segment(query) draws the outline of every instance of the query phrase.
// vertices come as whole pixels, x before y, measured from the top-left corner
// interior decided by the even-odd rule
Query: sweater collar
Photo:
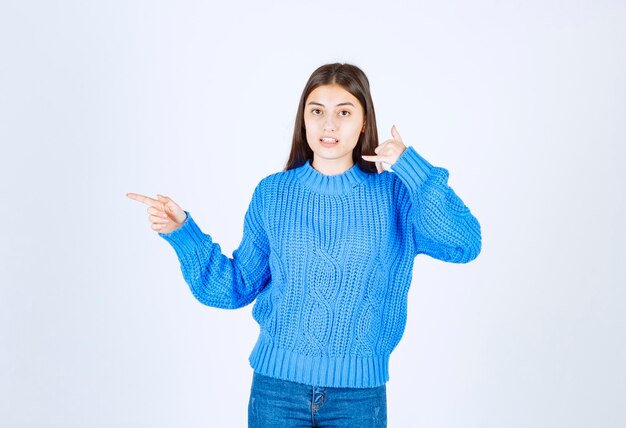
[[[356,162],[349,170],[337,175],[326,175],[313,168],[311,164],[311,160],[307,160],[305,164],[295,170],[300,181],[315,192],[326,194],[341,194],[350,192],[355,187],[359,185],[367,176],[367,172],[361,170]]]

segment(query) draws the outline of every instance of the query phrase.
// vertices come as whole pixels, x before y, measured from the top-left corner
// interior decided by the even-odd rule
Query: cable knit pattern
[[[415,257],[422,253],[447,262],[466,263],[475,258],[481,250],[480,224],[448,184],[448,171],[431,165],[411,147],[407,147],[390,171],[380,174],[363,172],[356,164],[341,175],[327,176],[315,170],[308,162],[298,168],[269,175],[257,185],[245,216],[242,241],[230,258],[223,254],[219,245],[200,230],[189,213],[181,228],[169,234],[159,234],[173,246],[179,259],[183,275],[194,296],[205,305],[222,308],[238,308],[256,300],[252,313],[260,328],[259,338],[250,356],[251,366],[260,374],[312,385],[332,387],[372,387],[384,384],[388,379],[388,359],[403,334],[406,321],[407,297]]]

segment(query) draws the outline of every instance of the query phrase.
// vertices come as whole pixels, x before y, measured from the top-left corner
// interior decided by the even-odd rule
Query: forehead
[[[331,107],[341,103],[350,102],[356,106],[361,106],[359,100],[341,86],[336,84],[332,84],[330,85],[323,85],[316,88],[311,92],[307,98],[306,102],[314,101],[322,104],[327,107]]]

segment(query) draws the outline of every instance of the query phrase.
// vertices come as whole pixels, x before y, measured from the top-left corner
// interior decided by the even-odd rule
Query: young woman
[[[391,130],[391,138],[379,145],[375,115],[367,76],[355,65],[335,63],[319,67],[308,79],[298,106],[291,151],[285,170],[263,178],[255,189],[245,217],[242,242],[229,258],[221,253],[221,247],[199,229],[192,217],[170,198],[159,194],[156,199],[132,193],[126,196],[146,204],[152,229],[172,245],[179,259],[183,275],[196,299],[207,305],[222,308],[239,308],[257,299],[252,314],[260,326],[260,335],[249,359],[254,372],[248,409],[249,427],[301,426],[386,427],[386,392],[389,356],[402,336],[406,320],[407,298],[415,256],[422,253],[447,262],[465,263],[474,259],[481,250],[481,225],[447,183],[448,171],[431,165],[412,146],[406,147],[395,126]]]

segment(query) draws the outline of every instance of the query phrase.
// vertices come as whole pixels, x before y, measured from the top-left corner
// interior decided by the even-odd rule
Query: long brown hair
[[[313,90],[322,85],[338,84],[359,100],[364,110],[365,130],[360,135],[353,152],[353,162],[366,172],[376,172],[375,163],[361,159],[361,155],[375,155],[374,151],[378,144],[378,138],[374,107],[370,91],[369,82],[364,72],[359,68],[353,65],[345,63],[333,63],[320,66],[314,71],[306,83],[299,102],[295,123],[291,151],[284,171],[296,168],[302,165],[308,160],[313,160],[313,152],[307,143],[304,116],[304,111],[306,99]]]

